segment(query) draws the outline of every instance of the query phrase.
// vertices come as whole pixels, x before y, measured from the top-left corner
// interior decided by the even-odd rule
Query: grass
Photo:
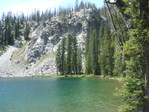
[[[1,46],[0,49],[0,56],[10,47],[7,46]]]
[[[76,75],[63,75],[66,77],[79,77],[77,78],[82,77],[94,77],[96,76],[92,74],[86,75],[88,74],[78,74]]]
[[[70,75],[60,75],[55,74],[51,75],[35,75],[31,77],[72,77],[76,78],[87,77],[99,77],[99,76],[91,74],[90,75],[84,74]]]
[[[60,77],[61,75],[54,74],[52,75],[34,75],[31,77]]]
[[[50,58],[48,59],[55,57],[56,53],[55,52],[51,52],[53,53],[45,54],[43,55],[37,63],[36,66],[37,66],[42,63],[45,59]]]
[[[28,43],[27,41],[25,44],[21,45],[21,49],[20,47],[17,51],[14,52],[11,59],[12,61],[16,59],[20,58],[20,53],[22,53],[22,51],[26,46]],[[21,62],[23,60],[21,57]]]
[[[50,54],[44,54],[40,59],[36,65],[37,66],[41,63],[46,59],[50,57]]]

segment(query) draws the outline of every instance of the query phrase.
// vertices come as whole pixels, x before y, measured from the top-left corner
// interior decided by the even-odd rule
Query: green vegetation
[[[23,50],[26,46],[28,43],[27,41],[26,43],[22,44],[21,42],[20,44],[20,48],[18,50],[14,52],[11,58],[12,61],[16,60],[16,58],[20,57],[20,55],[23,51]],[[22,55],[22,57],[23,57],[23,56]],[[23,60],[23,59],[22,58],[22,60]]]
[[[6,51],[8,47],[7,46],[3,46],[1,47],[0,48],[0,55],[1,55]]]
[[[41,63],[46,59],[50,58],[51,57],[55,57],[55,53],[51,53],[49,54],[44,54],[40,59],[36,65],[37,66]]]
[[[68,74],[80,74],[82,69],[81,56],[81,51],[77,46],[77,41],[75,35],[68,34],[66,40],[64,37],[62,40],[59,46],[57,52],[56,57],[57,73],[58,71],[61,75]]]
[[[111,20],[115,35],[115,37],[117,37],[120,48],[117,52],[115,56],[115,61],[117,65],[115,66],[117,66],[121,59],[122,64],[120,67],[121,72],[122,76],[126,76],[127,77],[125,81],[124,88],[125,88],[123,92],[121,93],[123,97],[124,101],[124,105],[120,108],[119,112],[126,112],[139,111],[146,112],[149,110],[147,105],[149,105],[149,103],[147,99],[146,99],[149,94],[147,91],[149,90],[149,74],[148,70],[149,64],[148,56],[149,52],[147,44],[149,41],[148,36],[149,30],[148,26],[149,26],[148,0],[143,1],[131,0],[119,0],[115,3],[110,3],[109,1],[105,0],[107,5],[108,10],[110,15],[110,20]],[[120,12],[115,11],[115,13],[112,13],[115,9],[108,5],[111,4],[115,4]],[[116,72],[116,68],[115,71],[113,72]]]
[[[73,77],[77,78],[86,77],[99,77],[99,75],[89,74],[91,75],[86,74],[82,74],[70,75],[71,74],[64,75],[60,75],[55,74],[51,75],[34,75],[31,77]]]
[[[56,55],[56,60],[57,72],[60,73],[60,76],[73,77],[88,77],[96,75],[100,77],[125,77],[124,86],[124,90],[120,94],[124,100],[124,105],[118,110],[121,112],[131,112],[138,111],[147,112],[149,109],[148,105],[149,105],[149,67],[149,29],[149,0],[116,0],[116,2],[110,2],[109,0],[105,0],[106,6],[98,10],[94,4],[81,2],[79,5],[78,0],[76,0],[74,11],[76,12],[80,10],[80,9],[91,8],[101,16],[100,21],[96,15],[88,20],[89,27],[88,32],[88,36],[85,41],[85,48],[84,52],[78,45],[76,35],[70,33],[60,41]],[[64,21],[69,18],[65,15],[69,14],[70,19],[72,14],[73,9],[71,8],[63,9],[65,8],[61,8],[57,11],[56,9],[52,12],[48,10],[42,13],[38,11],[33,12],[28,18],[23,15],[17,17],[13,17],[10,11],[6,16],[5,13],[0,21],[0,55],[5,50],[5,46],[9,45],[13,45],[18,37],[23,37],[24,41],[29,39],[30,29],[32,27],[28,22],[33,22],[38,24],[43,23],[41,24],[45,25],[45,21],[49,20],[50,21],[53,16],[59,16],[60,20]],[[20,50],[13,54],[12,60],[13,59],[20,54],[21,50]],[[85,66],[82,67],[82,62],[83,52],[84,54]],[[41,60],[41,61],[49,56],[50,55],[45,55]],[[84,68],[87,75],[82,74]],[[92,21],[97,21],[91,26]],[[77,73],[79,75],[73,75]],[[92,73],[94,75],[88,75]]]
[[[102,16],[106,17],[108,22],[106,22],[101,19],[100,23],[98,27],[90,27],[90,32],[88,32],[88,37],[86,38],[85,57],[85,74],[97,74],[101,75],[105,77],[126,77],[124,83],[124,90],[120,94],[124,100],[124,104],[119,110],[120,112],[124,112],[141,111],[146,112],[149,110],[147,105],[149,105],[148,99],[149,93],[148,94],[149,88],[149,61],[148,56],[149,58],[149,49],[148,47],[149,41],[148,37],[149,33],[149,25],[148,0],[143,1],[129,0],[118,0],[115,2],[110,2],[107,0],[105,0],[107,7],[103,7],[100,11]],[[65,59],[67,60],[66,67],[69,72],[65,74],[70,74],[71,69],[72,65],[70,64],[72,60],[71,59],[71,55],[70,51],[71,47],[69,36],[67,40],[66,53],[67,55]],[[76,1],[76,11],[78,6]]]
[[[99,39],[98,41],[99,38],[98,38],[96,30],[93,30],[90,38],[88,42],[87,40],[86,47],[87,47],[86,50],[87,48],[86,55],[86,73],[88,74],[92,74],[99,75],[100,73],[98,59],[98,43]]]

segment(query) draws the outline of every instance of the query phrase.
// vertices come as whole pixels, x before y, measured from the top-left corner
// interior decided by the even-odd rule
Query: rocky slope
[[[1,77],[6,76],[10,76],[16,77],[20,76],[21,77],[25,76],[40,75],[45,75],[56,74],[55,56],[58,46],[61,41],[62,38],[66,38],[69,30],[70,33],[75,33],[77,38],[79,48],[80,46],[83,52],[85,45],[85,40],[91,28],[98,26],[99,26],[99,24],[97,20],[101,19],[97,11],[90,9],[83,9],[81,10],[77,12],[72,12],[70,16],[70,14],[66,15],[63,17],[59,17],[59,16],[51,18],[51,20],[38,23],[33,22],[29,22],[32,27],[31,40],[26,42],[23,41],[23,45],[19,48],[17,49],[13,48],[13,50],[10,46],[9,56],[7,58],[8,64],[6,65],[9,67],[0,67],[3,70],[0,70],[0,75]],[[1,58],[5,56],[1,56],[0,60],[2,60]],[[6,71],[11,71],[8,73],[4,71]],[[9,62],[8,60],[12,59]],[[3,64],[1,65],[5,65],[7,64]]]
[[[0,57],[0,76],[3,77],[8,77],[6,76],[11,77],[12,77],[13,71],[12,67],[12,63],[11,60],[10,60],[13,53],[14,52],[17,50],[17,47],[13,46],[10,46],[6,52],[1,56]]]

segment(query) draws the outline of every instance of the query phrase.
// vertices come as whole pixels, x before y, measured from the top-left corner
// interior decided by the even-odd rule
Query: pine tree
[[[2,22],[0,20],[0,48],[3,44],[2,33]]]
[[[80,74],[82,69],[81,62],[81,53],[80,49],[78,52],[77,44],[77,40],[75,36],[75,35],[68,34],[67,36],[66,43],[64,39],[63,39],[58,48],[56,58],[57,71],[61,73],[60,74],[64,75],[64,74],[68,75],[66,74],[78,74],[78,73]]]
[[[93,30],[92,32],[92,36],[91,39],[92,37],[91,42],[91,46],[92,50],[91,48],[92,52],[91,54],[92,54],[91,59],[92,63],[91,61],[92,64],[91,64],[93,68],[93,72],[95,75],[99,75],[100,73],[99,65],[98,60],[98,40],[99,42],[98,37],[96,30]]]
[[[123,31],[114,24],[116,23],[113,18],[112,18],[111,18],[115,31],[116,37],[118,38],[118,42],[121,43],[120,46],[122,55],[121,57],[123,58],[122,61],[124,63],[125,67],[124,71],[127,77],[125,81],[125,89],[122,94],[122,95],[124,99],[124,105],[121,109],[120,111],[123,112],[140,111],[144,112],[148,112],[149,108],[148,106],[149,104],[149,100],[148,102],[147,98],[149,95],[149,58],[148,60],[149,54],[149,50],[148,45],[149,41],[148,37],[149,31],[149,16],[148,9],[149,1],[147,0],[117,0],[116,2],[112,3],[107,0],[104,1],[107,3],[115,4],[120,11],[121,15],[121,19],[122,21],[123,19],[127,29],[123,30]],[[128,34],[126,37],[121,38],[119,32],[123,32],[124,31]],[[112,12],[110,15],[112,17]],[[108,4],[107,7],[109,8]]]
[[[86,42],[86,73],[89,74],[94,73],[92,74],[99,75],[100,73],[100,72],[98,60],[98,40],[99,42],[96,30],[93,30],[92,33],[91,37],[89,38],[91,39],[87,39]]]
[[[19,19],[21,18],[18,17],[16,22],[15,25],[15,36],[16,40],[18,36],[19,38],[20,30],[19,32],[20,28],[20,20]]]
[[[81,74],[82,66],[82,58],[81,53],[82,55],[81,50],[80,48],[77,48],[77,74]]]
[[[104,33],[99,35],[102,36],[100,40],[100,50],[99,61],[101,70],[101,74],[105,76],[107,75],[109,76],[113,76],[114,61],[113,57],[114,53],[114,47],[112,43],[110,31],[108,27],[107,27],[103,29]]]
[[[36,12],[36,22],[39,23],[40,19],[40,11],[38,9]]]
[[[65,63],[65,39],[63,38],[59,46],[58,47],[57,53],[56,56],[56,61],[57,71],[60,72],[61,75],[64,75],[66,73],[66,69],[65,66],[66,68]]]
[[[71,60],[72,64],[71,62],[72,69],[72,72],[75,74],[77,74],[77,40],[75,35],[72,35],[72,48],[71,53],[72,51],[71,56]]]
[[[24,39],[27,40],[29,39],[30,28],[28,23],[26,21],[24,32]]]
[[[11,17],[11,13],[12,12],[8,13],[6,18],[5,21],[5,38],[4,36],[5,40],[5,45],[13,45],[14,43],[14,38],[12,33],[13,33],[12,27],[13,25],[13,18]]]
[[[90,46],[89,47],[90,43],[90,40],[89,35],[86,39],[85,46],[85,73],[87,74],[91,74],[91,65],[90,60],[91,62],[90,58],[91,60],[90,56],[91,58],[89,50]]]
[[[79,9],[79,5],[78,0],[76,0],[75,5],[75,11],[77,12]]]
[[[71,66],[72,62],[71,58],[72,54],[72,38],[71,34],[68,34],[67,36],[66,49],[66,54],[67,52],[66,57],[66,74],[72,74],[72,64]]]

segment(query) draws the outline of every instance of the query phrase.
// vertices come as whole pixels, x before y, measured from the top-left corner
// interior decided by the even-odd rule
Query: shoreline
[[[0,76],[0,78],[24,78],[31,77],[29,78],[34,77],[44,77],[42,78],[46,77],[44,78],[49,77],[64,77],[68,78],[66,77],[71,78],[98,78],[111,80],[115,80],[121,83],[123,83],[125,78],[123,77],[111,77],[107,76],[107,77],[100,75],[95,75],[91,74],[87,75],[88,74],[84,74],[78,75],[80,74],[74,75],[60,75],[55,74],[51,75],[35,75],[21,76],[22,75],[18,76]]]

